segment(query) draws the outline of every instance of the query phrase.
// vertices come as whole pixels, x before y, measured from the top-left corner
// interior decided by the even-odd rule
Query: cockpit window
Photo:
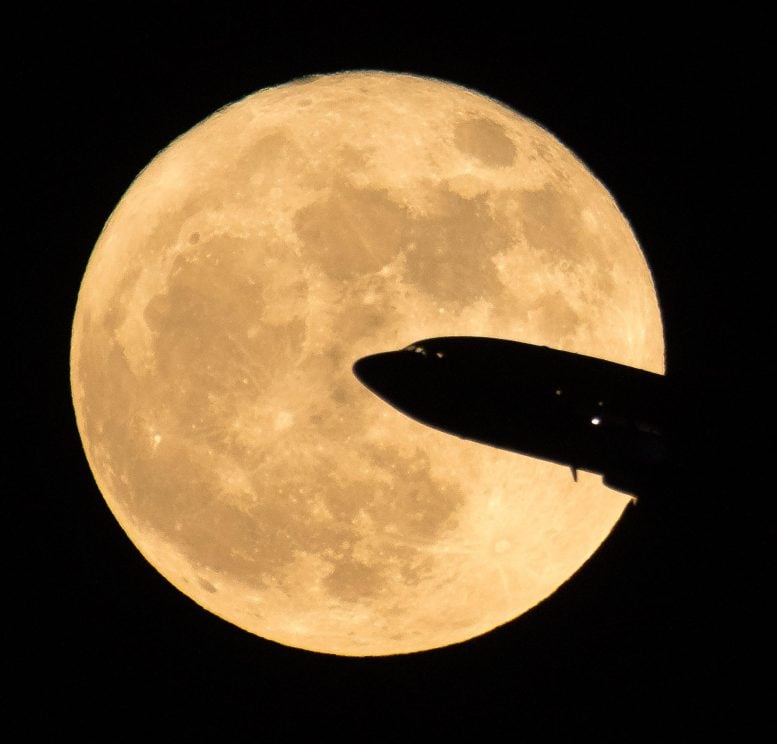
[[[432,357],[439,359],[445,358],[445,353],[442,351],[435,351],[427,346],[423,345],[424,344],[413,343],[404,348],[403,351],[406,351],[420,354],[425,357]]]

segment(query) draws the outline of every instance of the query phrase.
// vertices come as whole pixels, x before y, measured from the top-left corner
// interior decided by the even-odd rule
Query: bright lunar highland
[[[609,193],[573,154],[542,128],[491,98],[440,80],[378,72],[355,72],[309,78],[261,91],[215,113],[164,149],[135,180],[104,227],[87,267],[78,298],[72,335],[71,382],[77,422],[90,466],[105,500],[134,544],[165,578],[207,610],[263,638],[318,652],[360,656],[413,652],[463,641],[506,623],[550,595],[582,565],[613,528],[630,498],[602,486],[601,477],[581,472],[578,483],[564,467],[449,436],[405,417],[361,386],[350,369],[357,358],[439,335],[484,335],[543,345],[663,372],[663,331],[651,275],[631,229]]]

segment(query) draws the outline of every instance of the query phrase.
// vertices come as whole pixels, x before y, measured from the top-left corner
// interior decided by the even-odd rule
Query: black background
[[[10,214],[19,236],[7,246],[8,327],[16,330],[7,366],[18,378],[10,397],[8,499],[23,511],[7,523],[16,597],[8,606],[14,629],[6,636],[15,693],[10,703],[31,731],[102,731],[106,740],[166,729],[173,740],[282,740],[304,728],[322,737],[406,740],[467,730],[516,738],[538,729],[541,740],[567,740],[573,731],[675,741],[703,732],[747,729],[764,711],[768,686],[754,683],[754,671],[766,668],[764,569],[751,549],[770,546],[774,533],[762,507],[772,485],[756,482],[748,414],[759,412],[759,383],[750,376],[756,331],[749,307],[756,271],[773,269],[773,258],[754,260],[757,247],[742,237],[735,193],[745,181],[741,160],[756,157],[745,114],[753,70],[750,28],[724,16],[680,21],[634,10],[628,20],[557,9],[541,19],[473,6],[469,11],[389,12],[368,4],[325,9],[298,3],[292,11],[196,10],[188,4],[170,3],[148,15],[130,5],[84,5],[80,14],[34,8],[10,22],[6,120],[22,127],[8,145],[17,204]],[[665,324],[668,372],[684,393],[683,425],[687,431],[675,480],[628,511],[610,538],[569,583],[527,615],[478,639],[449,648],[405,656],[373,659],[339,658],[286,648],[249,635],[199,608],[156,574],[122,533],[95,486],[78,438],[69,392],[68,363],[70,327],[80,280],[103,223],[139,171],[169,142],[220,107],[254,91],[308,74],[370,68],[434,76],[477,89],[538,121],[578,154],[614,195],[637,235],[653,271]]]

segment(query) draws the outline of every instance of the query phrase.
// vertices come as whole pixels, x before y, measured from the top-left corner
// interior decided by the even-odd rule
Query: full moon
[[[72,332],[71,385],[77,423],[91,469],[107,504],[133,543],[165,578],[202,607],[251,633],[289,646],[352,657],[409,653],[465,641],[520,616],[556,590],[592,555],[618,520],[630,498],[604,487],[599,476],[581,472],[576,483],[567,468],[446,435],[403,416],[362,387],[350,370],[356,359],[433,336],[482,335],[540,344],[663,373],[663,332],[655,290],[638,242],[610,194],[576,157],[544,129],[493,99],[454,84],[417,76],[365,71],[316,76],[260,91],[218,111],[170,144],[137,177],[108,220],[90,258],[79,293]]]

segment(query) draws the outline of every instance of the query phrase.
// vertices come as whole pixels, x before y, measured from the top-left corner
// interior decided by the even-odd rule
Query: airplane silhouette
[[[422,423],[466,439],[569,466],[576,481],[578,469],[600,473],[606,486],[632,494],[661,482],[670,458],[665,425],[671,408],[670,391],[665,376],[596,358],[509,340],[483,337],[455,336],[420,340],[401,350],[376,354],[357,360],[352,371],[365,386],[395,408]]]

